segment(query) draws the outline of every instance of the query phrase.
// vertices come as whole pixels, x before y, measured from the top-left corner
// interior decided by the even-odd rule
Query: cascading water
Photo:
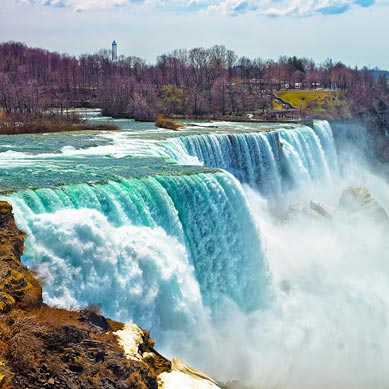
[[[296,126],[291,128],[268,132],[255,132],[236,134],[200,134],[170,139],[164,143],[163,147],[167,154],[181,164],[196,163],[196,159],[206,166],[224,169],[230,172],[243,184],[247,184],[260,192],[263,196],[276,202],[280,197],[284,187],[304,185],[312,181],[325,181],[330,183],[333,175],[338,174],[337,156],[331,129],[327,121],[316,121],[314,125],[315,130],[305,126]]]
[[[328,164],[332,173],[337,174],[339,173],[338,158],[333,135],[332,130],[328,122],[324,120],[317,120],[313,122],[313,129],[316,134],[319,138],[321,144]]]
[[[366,216],[359,218],[342,213],[330,220],[308,212],[289,213],[287,218],[278,218],[273,206],[286,199],[291,188],[299,202],[311,198],[338,204],[340,192],[348,185],[366,185],[389,214],[388,184],[355,163],[338,181],[338,161],[331,128],[326,121],[315,121],[313,129],[303,126],[276,126],[271,133],[254,130],[187,133],[174,138],[170,132],[165,138],[132,137],[125,133],[103,136],[114,139],[108,146],[99,138],[97,147],[73,149],[47,160],[44,155],[24,157],[7,154],[4,165],[8,169],[19,165],[33,170],[32,185],[36,186],[39,166],[49,165],[70,179],[62,187],[15,191],[6,197],[13,203],[18,226],[27,232],[25,263],[37,266],[46,279],[44,298],[49,303],[70,306],[80,306],[90,303],[101,303],[104,314],[120,320],[132,319],[152,332],[168,356],[176,355],[221,380],[238,379],[252,388],[321,389],[386,389],[389,385],[389,373],[386,362],[389,358],[389,251],[386,226]],[[95,184],[72,184],[72,180],[79,180],[78,172],[88,175],[96,169],[92,162],[101,167]],[[143,178],[125,179],[130,164],[135,165]],[[206,171],[200,164],[226,170],[234,175],[220,171]],[[48,172],[40,176],[49,182],[58,183]],[[147,169],[138,168],[142,161],[148,164]],[[169,175],[165,173],[167,159],[169,166]]]
[[[280,130],[280,138],[284,156],[284,168],[286,179],[290,181],[295,185],[301,186],[312,181],[320,182],[319,181],[331,182],[331,174],[325,154],[319,138],[311,128],[307,127],[301,127],[296,131],[284,130]]]
[[[259,237],[246,203],[245,197],[235,179],[225,172],[175,176],[160,176],[94,185],[82,184],[53,189],[41,189],[18,192],[10,197],[19,225],[28,234],[26,256],[30,258],[29,265],[37,265],[48,281],[45,290],[45,301],[66,306],[99,303],[106,314],[122,320],[133,320],[155,331],[156,335],[172,326],[186,327],[195,313],[204,315],[207,308],[214,309],[230,299],[245,311],[261,308],[268,297],[268,278]]]
[[[206,166],[224,169],[230,172],[242,183],[246,183],[258,189],[265,194],[279,197],[281,190],[279,172],[279,145],[277,132],[270,132],[268,133],[219,134],[208,134],[183,137],[169,141],[169,143],[173,142],[178,146],[174,149],[168,149],[172,157],[181,163],[187,161],[187,154],[196,157]],[[182,151],[185,150],[184,158]]]

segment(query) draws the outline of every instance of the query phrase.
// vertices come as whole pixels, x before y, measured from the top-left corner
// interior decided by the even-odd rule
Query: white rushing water
[[[303,126],[269,132],[217,133],[199,133],[161,140],[130,138],[124,133],[103,136],[112,138],[113,143],[82,149],[64,146],[61,154],[73,158],[96,156],[119,159],[129,155],[164,158],[179,165],[193,165],[224,169],[218,172],[166,174],[130,179],[114,177],[106,182],[74,184],[52,189],[46,188],[15,192],[6,197],[12,202],[19,227],[27,232],[25,262],[38,267],[46,280],[44,295],[46,301],[55,305],[79,307],[89,303],[101,304],[103,313],[119,320],[132,320],[151,331],[167,356],[177,356],[214,377],[224,381],[236,379],[252,388],[321,389],[384,389],[389,387],[389,248],[387,224],[368,212],[355,214],[340,210],[332,221],[306,210],[310,200],[319,200],[338,208],[342,191],[349,186],[365,186],[389,215],[389,184],[350,157],[340,171],[331,128],[326,121],[316,121],[313,129]],[[4,154],[4,164],[28,166],[39,160],[43,165],[52,154]],[[288,206],[296,202],[302,203],[286,213]]]

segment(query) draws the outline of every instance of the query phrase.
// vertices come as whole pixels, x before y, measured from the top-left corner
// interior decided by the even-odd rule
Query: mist
[[[32,155],[17,153],[6,154],[8,166],[12,164],[23,174],[25,166],[39,168],[39,160],[62,171],[62,157],[79,165],[83,155],[89,163],[101,155],[114,155],[109,166],[122,178],[115,180],[107,173],[106,183],[70,183],[66,186],[13,192],[6,199],[12,203],[19,227],[27,233],[24,263],[37,268],[46,281],[44,297],[46,303],[64,307],[79,308],[91,303],[101,304],[103,313],[117,320],[134,322],[150,330],[159,351],[168,358],[177,357],[224,383],[237,380],[247,388],[320,389],[382,389],[389,387],[389,372],[385,363],[389,358],[389,244],[387,239],[389,228],[389,184],[375,169],[374,158],[359,145],[366,145],[363,129],[349,129],[356,137],[342,137],[324,121],[315,121],[313,129],[301,125],[265,132],[221,127],[217,133],[190,129],[177,137],[161,139],[136,138],[125,133],[111,134],[112,142],[93,147],[67,149],[59,141],[60,153]],[[127,158],[117,165],[126,153],[139,156],[149,163],[151,157],[168,159],[177,175],[169,170],[160,175],[124,179],[125,167],[134,161]]]
[[[231,304],[216,321],[207,335],[202,334],[203,348],[191,348],[185,356],[199,367],[211,373],[222,382],[237,380],[251,388],[353,388],[387,388],[389,384],[389,371],[386,364],[389,359],[389,242],[387,238],[389,230],[389,186],[387,181],[373,172],[365,153],[357,147],[364,133],[360,129],[361,138],[351,144],[344,141],[337,143],[340,169],[333,173],[331,182],[318,182],[304,183],[284,193],[278,209],[251,187],[245,186],[245,193],[263,243],[271,285],[271,298],[268,306],[247,315]],[[318,201],[331,213],[326,217],[314,213],[310,207],[310,200]],[[357,203],[350,193],[349,187],[371,201],[370,205]]]

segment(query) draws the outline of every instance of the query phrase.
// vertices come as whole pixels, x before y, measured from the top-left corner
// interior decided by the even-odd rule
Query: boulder
[[[90,324],[95,326],[100,329],[104,331],[106,331],[109,329],[109,325],[105,317],[100,314],[99,314],[98,310],[95,309],[94,306],[90,306],[80,311],[80,321],[88,322]]]
[[[366,187],[350,187],[343,191],[339,203],[339,209],[342,213],[352,217],[352,219],[357,221],[362,219],[366,219],[389,226],[389,218],[385,210],[371,195]]]

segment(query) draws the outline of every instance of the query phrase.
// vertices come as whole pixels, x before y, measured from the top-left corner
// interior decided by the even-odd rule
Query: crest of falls
[[[192,164],[197,162],[209,167],[225,169],[231,173],[243,184],[247,184],[256,189],[265,197],[278,200],[284,188],[300,186],[310,182],[324,181],[328,183],[332,182],[332,175],[338,173],[337,155],[331,129],[327,121],[315,121],[314,129],[306,126],[296,126],[291,128],[274,131],[225,134],[199,134],[169,139],[163,146],[167,154],[181,164]]]
[[[122,320],[132,320],[156,331],[187,326],[214,308],[223,304],[225,299],[231,300],[246,312],[262,307],[267,297],[268,279],[260,239],[239,183],[229,173],[219,173],[150,177],[143,179],[133,179],[96,185],[81,184],[52,189],[45,188],[18,192],[11,196],[19,226],[28,234],[25,256],[29,265],[38,265],[48,282],[44,292],[46,301],[54,304],[81,306],[90,303],[102,304],[104,313]]]

